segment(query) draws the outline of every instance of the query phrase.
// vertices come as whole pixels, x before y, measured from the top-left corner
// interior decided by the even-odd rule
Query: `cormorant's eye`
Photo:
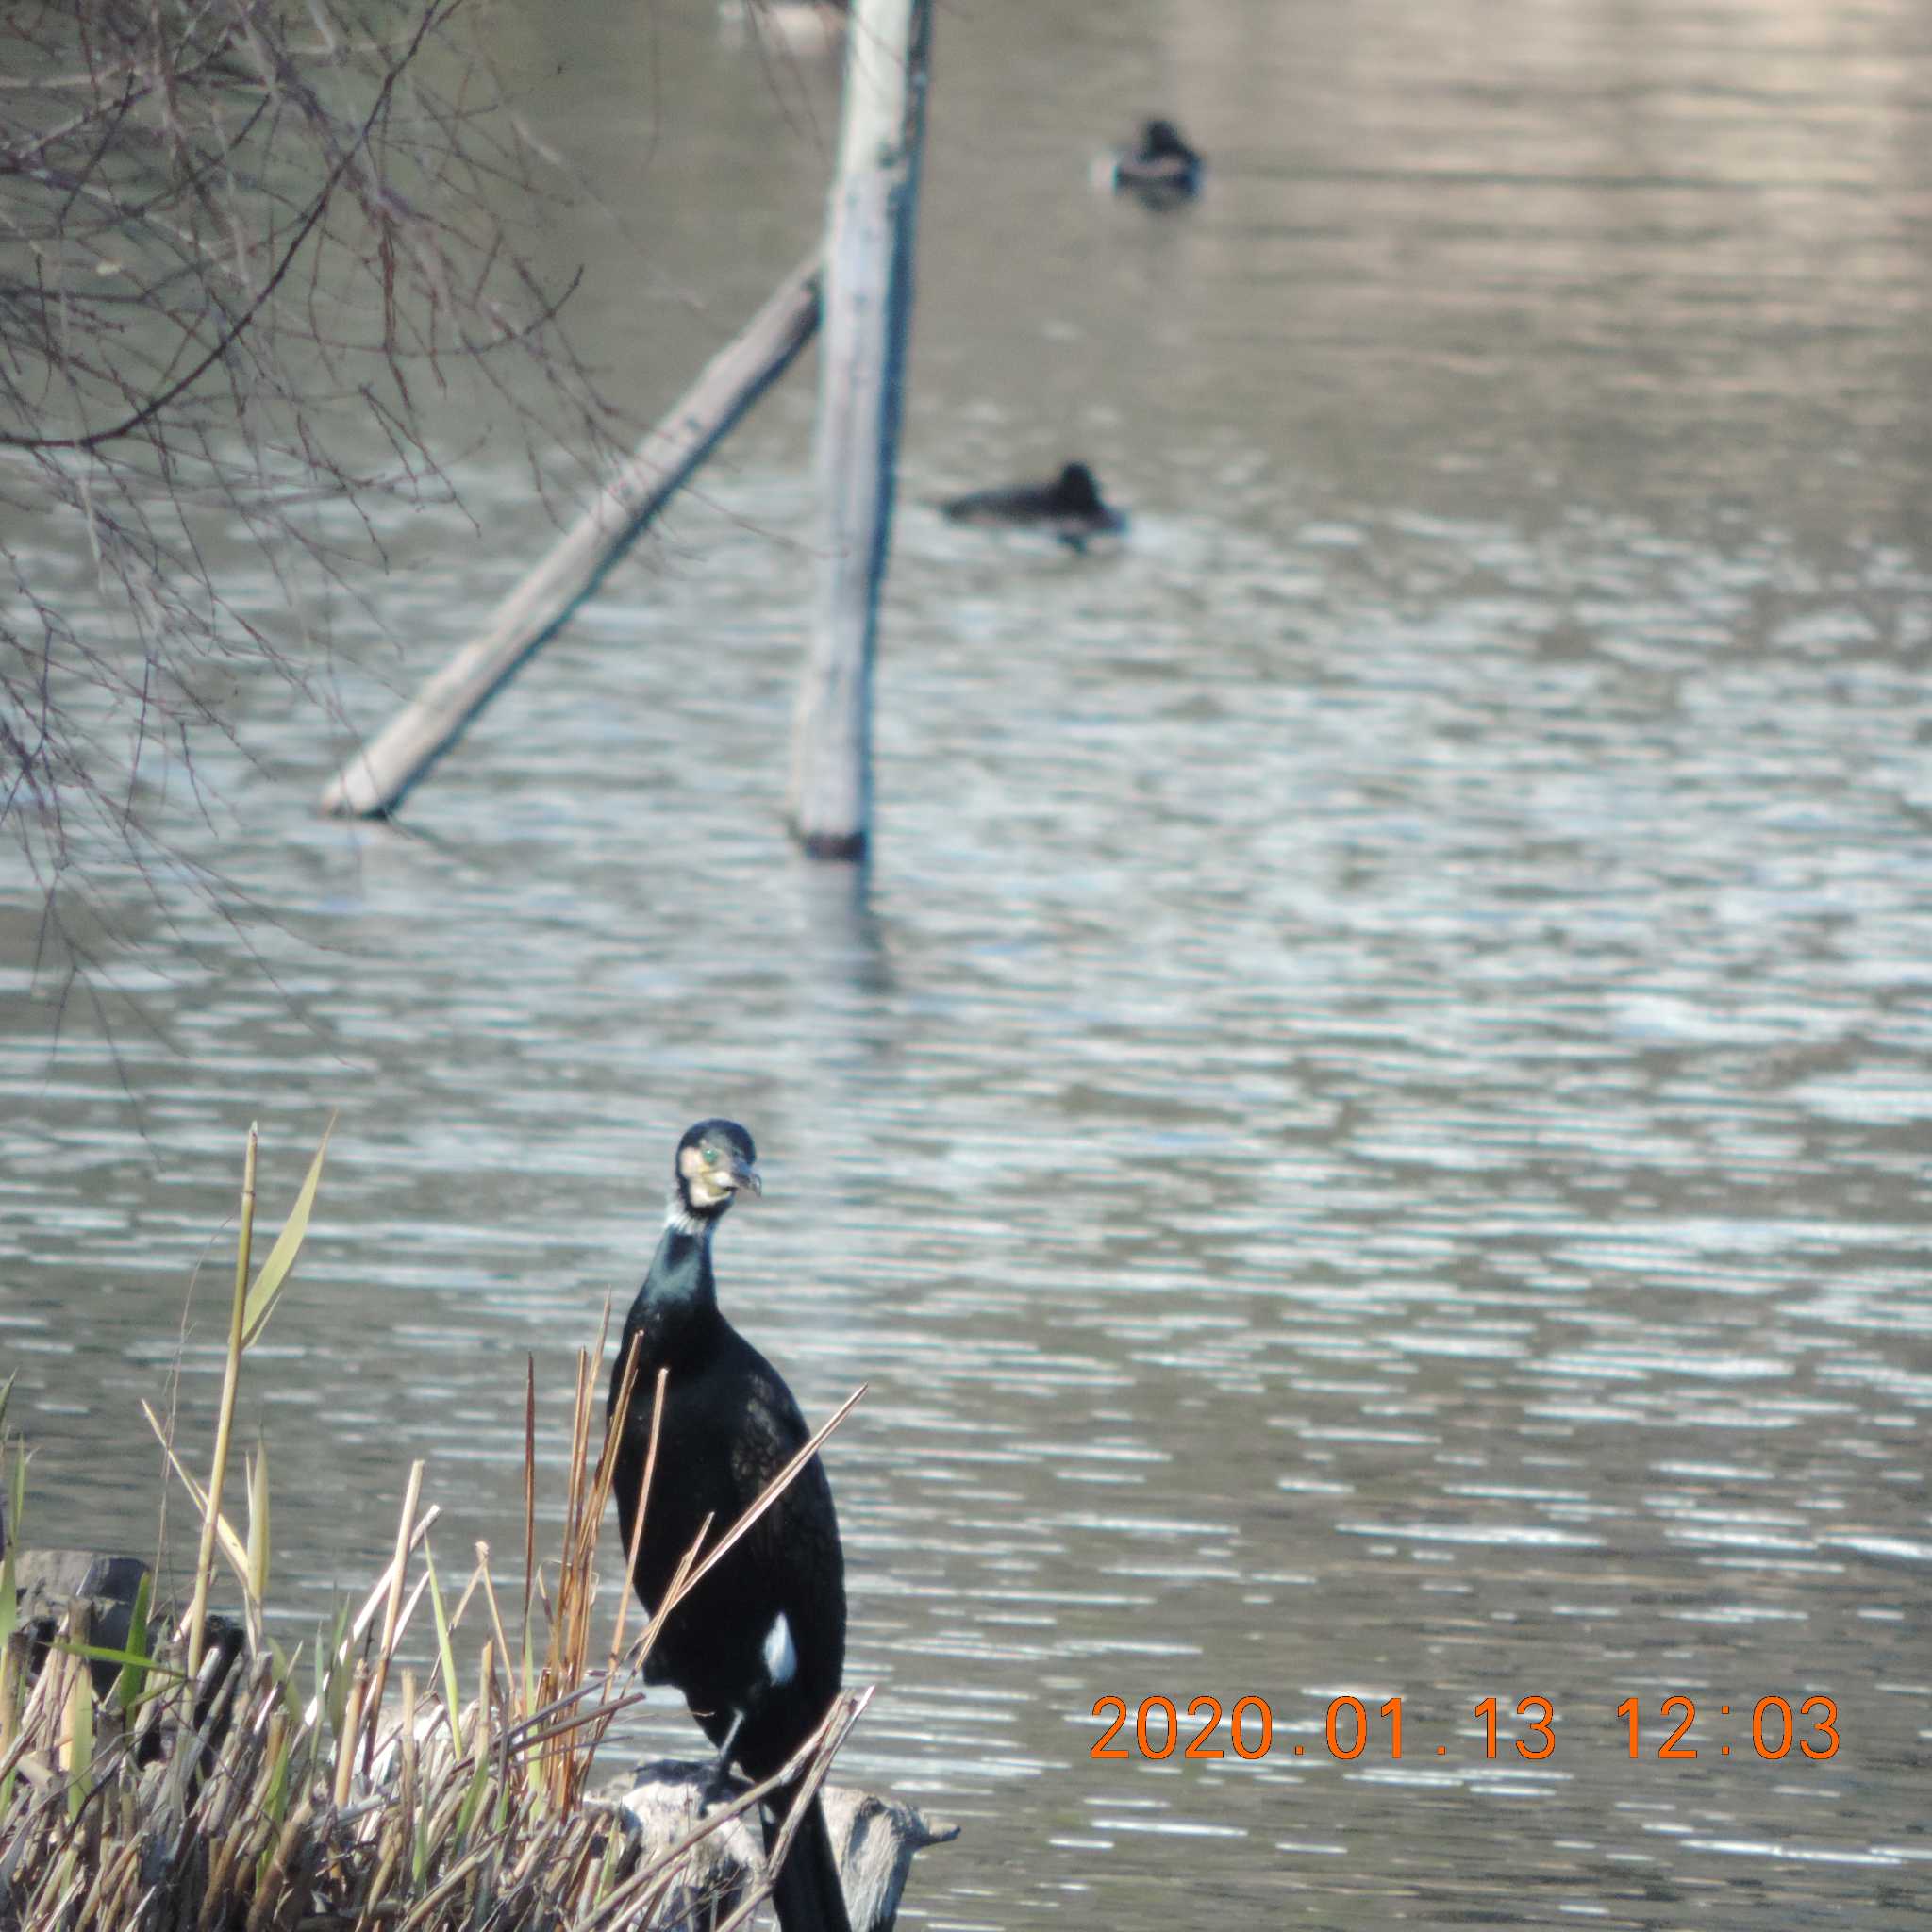
[[[703,1151],[703,1157],[707,1165],[713,1166],[718,1165],[722,1158],[721,1151],[715,1147],[707,1146]]]

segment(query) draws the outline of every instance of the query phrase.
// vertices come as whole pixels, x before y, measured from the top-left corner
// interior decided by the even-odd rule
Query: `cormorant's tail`
[[[772,1896],[781,1932],[852,1932],[837,1862],[820,1797],[815,1791],[802,1817],[784,1863],[776,1876]],[[764,1816],[764,1835],[768,1855],[784,1821],[768,1810]],[[789,1790],[773,1794],[781,1805],[791,1796]]]

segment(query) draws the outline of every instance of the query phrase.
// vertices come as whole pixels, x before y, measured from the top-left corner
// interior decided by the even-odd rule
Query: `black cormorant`
[[[1144,124],[1138,147],[1123,150],[1114,159],[1110,184],[1116,192],[1132,193],[1151,208],[1163,209],[1193,197],[1198,192],[1205,164],[1201,156],[1187,143],[1173,122],[1156,118]]]
[[[1093,536],[1117,534],[1125,528],[1125,516],[1104,502],[1092,472],[1084,462],[1072,461],[1049,483],[1011,486],[974,491],[940,504],[943,515],[956,522],[1041,529],[1079,551]]]
[[[710,1249],[713,1229],[740,1192],[761,1193],[752,1137],[737,1123],[712,1118],[691,1126],[677,1143],[668,1223],[625,1326],[606,1412],[615,1409],[633,1344],[638,1352],[633,1391],[617,1437],[615,1490],[626,1552],[630,1545],[648,1448],[658,1371],[669,1370],[655,1471],[632,1580],[642,1602],[653,1612],[708,1516],[708,1546],[726,1533],[809,1438],[800,1408],[781,1376],[719,1311]],[[734,1758],[755,1782],[776,1774],[821,1724],[841,1688],[846,1620],[842,1553],[829,1483],[816,1455],[754,1526],[666,1620],[646,1662],[646,1681],[675,1684],[720,1754],[720,1774]],[[823,1808],[815,1795],[774,1886],[774,1900],[783,1932],[849,1932],[849,1923]],[[768,1800],[767,1848],[792,1807],[794,1787]]]

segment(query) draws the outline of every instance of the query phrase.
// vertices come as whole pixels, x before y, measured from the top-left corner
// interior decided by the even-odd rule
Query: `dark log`
[[[74,1599],[87,1603],[92,1644],[123,1651],[128,1646],[137,1594],[142,1578],[151,1576],[150,1566],[140,1558],[76,1549],[18,1548],[13,1553],[19,1624],[27,1637],[29,1674],[38,1673]],[[118,1664],[93,1662],[90,1668],[96,1691],[105,1696],[120,1673]]]

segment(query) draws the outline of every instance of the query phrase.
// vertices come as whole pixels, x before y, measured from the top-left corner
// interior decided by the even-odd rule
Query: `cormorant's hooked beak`
[[[727,1172],[734,1191],[747,1193],[754,1197],[762,1197],[762,1183],[755,1164],[742,1166],[733,1161]]]

